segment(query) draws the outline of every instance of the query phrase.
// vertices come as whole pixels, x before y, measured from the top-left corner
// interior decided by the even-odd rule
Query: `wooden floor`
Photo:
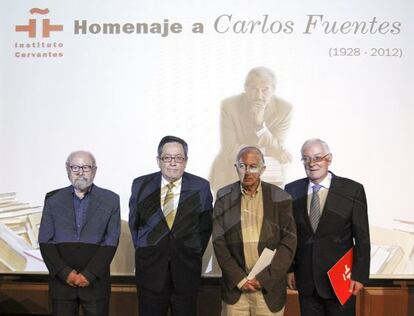
[[[50,315],[50,309],[48,295],[48,288],[45,277],[11,276],[0,276],[0,315]],[[364,289],[357,299],[357,316],[414,316],[414,281],[404,281],[389,280],[380,282],[374,282]],[[137,315],[138,305],[136,295],[136,288],[131,277],[113,279],[110,309],[110,316]],[[215,278],[203,278],[199,293],[198,316],[211,316],[220,315],[221,302],[220,297],[219,280]],[[298,296],[296,291],[288,291],[288,300],[285,311],[285,316],[299,316]]]

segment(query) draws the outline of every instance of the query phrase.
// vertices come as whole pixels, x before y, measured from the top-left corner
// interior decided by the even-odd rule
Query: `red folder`
[[[349,290],[351,281],[351,277],[353,254],[353,248],[352,248],[344,254],[331,268],[327,273],[335,293],[338,299],[343,306],[352,294]]]

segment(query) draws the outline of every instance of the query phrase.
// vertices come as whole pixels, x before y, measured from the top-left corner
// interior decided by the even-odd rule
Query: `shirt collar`
[[[331,184],[332,176],[332,175],[329,171],[327,175],[319,184],[321,187],[321,188],[329,190]],[[311,181],[309,181],[308,189],[308,193],[311,192],[312,192],[312,188],[316,184]]]
[[[93,182],[91,185],[85,193],[83,198],[87,197],[91,191],[93,186],[94,186]],[[73,185],[71,185],[72,193],[72,194],[74,197],[78,197],[75,192],[75,189]]]
[[[243,187],[240,181],[240,189],[243,196],[253,197],[253,198],[257,196],[257,194],[261,192],[262,191],[261,184],[261,180],[258,181],[260,181],[255,193],[252,196],[248,194],[246,190]]]
[[[173,183],[174,184],[174,188],[176,188],[180,186],[182,181],[182,177],[177,180],[171,183]],[[162,188],[168,185],[168,184],[172,182],[170,182],[167,180],[162,176],[162,180],[161,185]]]

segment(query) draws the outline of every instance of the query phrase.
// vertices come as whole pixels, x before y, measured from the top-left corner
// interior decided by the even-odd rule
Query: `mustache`
[[[74,187],[78,189],[83,190],[87,188],[92,185],[93,181],[93,179],[89,179],[83,176],[81,176],[77,178],[72,180],[72,184]]]

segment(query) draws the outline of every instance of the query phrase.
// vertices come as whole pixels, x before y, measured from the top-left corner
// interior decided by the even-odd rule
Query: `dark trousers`
[[[99,300],[85,301],[78,298],[70,300],[56,299],[52,300],[52,307],[54,316],[79,316],[79,307],[82,306],[83,311],[83,315],[88,316],[109,316],[109,300]]]
[[[355,316],[355,307],[356,297],[352,295],[349,299],[345,304],[346,305],[341,305],[337,298],[329,299],[325,299],[319,296],[315,289],[311,295],[305,295],[299,294],[299,298],[300,306],[301,316]]]
[[[138,304],[139,316],[164,316],[168,315],[168,311],[170,308],[171,316],[196,316],[197,312],[197,298],[198,294],[197,291],[178,292],[174,287],[171,277],[169,277],[163,288],[160,292],[154,292],[137,286],[138,290]]]

